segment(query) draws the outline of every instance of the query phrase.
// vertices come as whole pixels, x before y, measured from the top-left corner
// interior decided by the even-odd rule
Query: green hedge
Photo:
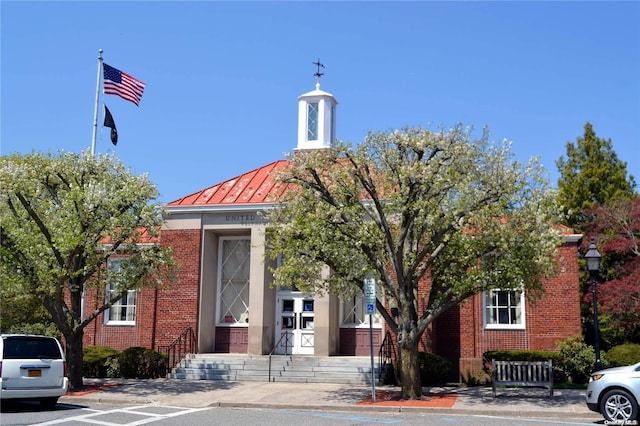
[[[117,370],[117,359],[120,352],[118,350],[104,346],[83,346],[83,377],[101,378],[110,377],[119,377],[119,373]]]
[[[421,382],[423,386],[431,386],[447,383],[452,366],[451,362],[445,357],[430,353],[424,352],[418,352],[418,363],[420,372]]]
[[[612,366],[622,366],[634,364],[640,362],[640,344],[627,343],[613,347],[608,351],[606,353],[607,358],[611,365]]]
[[[164,377],[167,370],[167,356],[153,350],[141,347],[132,347],[123,351],[118,358],[121,376],[125,378],[145,378],[143,379]]]
[[[543,361],[552,360],[554,365],[559,364],[561,356],[559,352],[553,351],[514,350],[502,350],[498,351],[488,351],[483,354],[483,371],[491,376],[491,363],[492,359],[499,361]]]

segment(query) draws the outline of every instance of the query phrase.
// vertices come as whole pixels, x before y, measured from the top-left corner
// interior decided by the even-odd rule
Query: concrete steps
[[[226,354],[195,354],[184,359],[168,374],[169,378],[196,380],[251,381],[291,382],[302,383],[333,383],[363,385],[371,385],[371,361],[369,357],[328,357],[277,355],[271,356],[271,365],[269,369],[269,355],[261,356]],[[377,381],[377,367],[374,366],[374,377]]]

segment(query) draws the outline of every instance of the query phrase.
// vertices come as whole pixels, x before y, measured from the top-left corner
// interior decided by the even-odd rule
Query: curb
[[[196,408],[244,408],[284,410],[325,411],[353,412],[400,413],[404,412],[421,413],[434,413],[456,415],[469,415],[493,417],[534,418],[557,418],[579,420],[597,421],[603,418],[596,413],[586,412],[572,412],[553,410],[496,410],[492,409],[484,410],[460,408],[443,408],[431,407],[364,405],[343,405],[329,406],[285,404],[238,402],[224,402],[218,401],[203,405]],[[61,397],[59,402],[70,404],[97,403],[120,404],[151,404],[159,402],[149,399],[127,399],[92,397]]]
[[[358,405],[350,406],[306,406],[286,404],[237,403],[229,402],[215,402],[208,405],[208,407],[217,408],[248,408],[269,409],[292,410],[319,411],[358,412],[399,413],[405,412],[420,413],[434,413],[456,415],[468,415],[494,417],[501,417],[528,418],[532,419],[539,418],[556,418],[595,421],[602,420],[602,417],[595,413],[572,413],[564,411],[547,410],[541,411],[519,410],[515,411],[466,409],[405,406],[362,406]]]
[[[296,410],[353,412],[402,413],[408,412],[419,413],[435,413],[457,415],[482,416],[493,417],[510,417],[536,419],[554,418],[595,421],[602,420],[602,417],[595,413],[569,413],[565,411],[534,411],[522,410],[512,411],[484,410],[457,408],[418,407],[392,406],[366,406],[358,405],[348,406],[342,405],[321,407],[308,405],[274,404],[262,404],[223,402],[215,402],[207,406],[215,408],[253,408],[277,410]]]

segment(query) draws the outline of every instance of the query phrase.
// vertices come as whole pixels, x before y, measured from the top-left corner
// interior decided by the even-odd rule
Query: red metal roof
[[[288,164],[288,160],[279,160],[204,189],[171,202],[167,204],[168,207],[189,206],[252,204],[261,204],[274,202],[277,196],[281,194],[287,186],[274,181],[273,177],[276,172],[284,168]]]

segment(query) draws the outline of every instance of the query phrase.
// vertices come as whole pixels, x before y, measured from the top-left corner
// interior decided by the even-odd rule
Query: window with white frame
[[[484,303],[485,327],[489,329],[491,328],[496,329],[504,328],[523,329],[525,326],[524,303],[524,292],[519,290],[490,290],[484,292]]]
[[[249,321],[249,296],[250,274],[250,239],[246,237],[220,237],[219,250],[218,289],[218,324],[225,325],[242,324],[246,325]]]
[[[112,325],[134,325],[136,317],[137,290],[129,290],[105,312],[105,324]],[[106,300],[107,302],[118,294],[117,282],[109,280],[106,289]],[[108,274],[116,275],[121,269],[121,259],[113,259],[108,262]]]
[[[369,316],[366,312],[365,303],[363,294],[346,297],[341,298],[341,313],[342,325],[348,327],[355,327],[369,325]],[[380,326],[382,323],[382,317],[376,310],[376,313],[372,315],[373,322],[373,326]]]

